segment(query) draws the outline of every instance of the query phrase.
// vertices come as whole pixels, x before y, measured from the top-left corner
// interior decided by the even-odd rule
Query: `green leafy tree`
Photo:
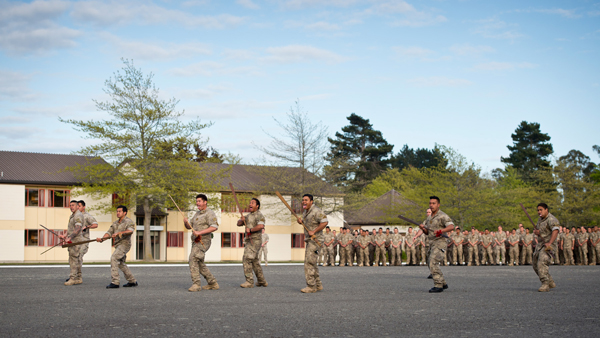
[[[424,148],[416,148],[418,149],[409,148],[407,144],[395,155],[391,156],[391,164],[393,168],[403,169],[412,166],[416,168],[428,168],[437,167],[440,165],[445,166],[446,161],[437,145],[431,150]]]
[[[350,191],[360,191],[368,184],[388,168],[390,167],[390,161],[389,157],[393,148],[383,137],[381,132],[374,129],[369,120],[353,113],[347,118],[350,124],[342,128],[342,132],[336,132],[335,138],[328,138],[330,145],[330,150],[326,157],[328,165],[324,168],[329,181],[338,186],[342,186],[346,188]]]
[[[549,142],[551,138],[548,134],[541,132],[540,123],[529,123],[523,120],[511,136],[514,144],[506,147],[511,151],[509,157],[501,157],[501,161],[516,169],[526,182],[531,182],[535,176],[535,172],[539,170],[543,171],[551,167],[549,157],[553,152],[552,144]]]
[[[85,137],[96,141],[94,145],[85,147],[75,153],[89,156],[105,158],[107,164],[80,166],[71,169],[82,178],[81,193],[101,198],[117,193],[121,202],[130,206],[133,214],[136,205],[142,205],[145,213],[144,224],[144,260],[152,260],[150,236],[151,212],[153,208],[169,205],[168,194],[172,195],[183,206],[190,205],[195,192],[205,192],[213,189],[214,176],[221,174],[214,172],[203,172],[201,167],[194,160],[194,154],[186,150],[204,142],[200,132],[212,123],[201,123],[199,119],[183,122],[184,112],[175,110],[179,101],[173,98],[166,100],[159,98],[159,91],[154,85],[152,72],[146,76],[128,60],[123,60],[124,67],[105,82],[104,92],[111,98],[108,102],[94,101],[98,110],[105,112],[111,117],[106,120],[58,120],[72,125],[75,129],[84,133]],[[105,209],[115,208],[111,203],[104,205]]]

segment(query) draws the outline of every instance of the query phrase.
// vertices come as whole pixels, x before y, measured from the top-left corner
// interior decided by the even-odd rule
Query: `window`
[[[48,231],[42,230],[39,231],[42,232],[46,235],[44,235],[40,234],[40,238],[44,237],[45,239],[46,246],[53,246],[59,243],[60,241],[57,235],[67,235],[67,230],[53,230],[56,234],[56,235]]]
[[[25,230],[25,246],[38,246],[38,230]]]
[[[222,242],[221,247],[231,247],[231,233],[222,233]]]
[[[168,232],[167,236],[167,247],[183,247],[184,245],[184,232]]]
[[[48,207],[69,207],[70,197],[70,190],[49,190],[49,196]]]
[[[45,190],[43,189],[31,188],[26,188],[25,191],[25,206],[37,206],[42,207],[46,204],[44,199],[45,195]]]
[[[31,229],[27,229],[25,232],[25,246],[46,246],[51,247],[56,245],[60,243],[58,235],[66,235],[68,230],[53,230],[56,235],[51,232],[44,229],[36,230]]]
[[[291,234],[292,237],[290,238],[292,239],[291,246],[293,248],[305,248],[305,244],[304,239],[305,239],[304,234]]]
[[[157,216],[152,216],[151,219],[150,225],[153,226],[159,226],[161,223],[161,218]],[[139,216],[137,217],[136,218],[136,225],[144,225],[144,216]]]
[[[243,248],[244,246],[244,241],[246,237],[246,233],[239,233],[238,235],[239,240],[238,245],[239,248]]]

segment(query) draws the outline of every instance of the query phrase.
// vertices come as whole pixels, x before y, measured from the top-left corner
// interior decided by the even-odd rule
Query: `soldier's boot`
[[[240,285],[240,287],[245,288],[252,288],[254,287],[254,283],[252,282],[246,281]]]
[[[555,282],[552,280],[551,280],[548,285],[550,289],[555,288],[556,286]]]
[[[468,266],[472,266],[472,263],[470,262],[466,265]]]
[[[82,278],[79,278],[75,279],[75,285],[81,284],[83,283]]]
[[[201,286],[197,284],[193,284],[188,290],[190,292],[197,292],[202,290],[202,287]]]
[[[550,288],[549,284],[542,284],[542,286],[537,290],[540,292],[547,292],[551,289]]]
[[[256,286],[259,287],[266,287],[268,286],[268,282],[267,284],[266,280],[262,280],[264,281],[257,281]]]
[[[320,281],[316,283],[316,287],[315,285],[317,291],[321,291],[323,290],[323,286],[321,282]]]
[[[515,263],[515,266],[519,266],[519,263]]]
[[[312,287],[308,286],[300,290],[303,293],[313,293],[317,292],[317,288],[316,287]]]
[[[66,286],[70,286],[80,284],[82,283],[77,283],[77,280],[75,279],[69,279],[68,281],[63,284]]]
[[[217,282],[215,280],[213,283],[209,283],[209,284],[202,287],[202,289],[207,290],[218,290],[219,288],[219,286]]]

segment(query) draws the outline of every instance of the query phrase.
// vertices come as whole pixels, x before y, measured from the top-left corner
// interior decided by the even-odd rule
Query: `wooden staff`
[[[174,199],[172,198],[170,194],[168,194],[168,195],[181,214],[184,219],[186,218],[182,211],[181,210],[178,206]],[[200,243],[204,249],[206,249],[205,248],[201,240],[201,237],[203,236],[197,236],[195,240],[193,240],[197,243]],[[194,231],[193,229],[192,227],[192,231]]]
[[[536,224],[535,224],[522,203],[519,203],[519,204],[526,215],[530,221],[534,228],[534,231],[536,228]],[[551,248],[547,247],[546,246],[545,251],[549,253],[554,257],[554,255],[551,250]]]
[[[277,190],[276,193],[277,195],[284,204],[289,210],[292,214],[299,222],[304,228],[308,233],[309,230],[297,215],[291,207],[283,197]],[[321,245],[317,240],[315,235],[312,235],[311,238],[320,248],[321,246]]]
[[[230,181],[229,185],[237,207],[242,218],[244,216],[241,208],[234,188],[231,182]],[[249,233],[248,238],[250,238],[250,242],[252,245],[252,240]],[[244,226],[246,224],[245,219],[243,222]]]

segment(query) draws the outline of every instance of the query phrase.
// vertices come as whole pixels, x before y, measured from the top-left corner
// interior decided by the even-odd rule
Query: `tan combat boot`
[[[83,282],[82,283],[82,278],[78,278],[76,279],[75,280],[75,285],[82,284]]]
[[[202,287],[201,286],[197,284],[193,284],[188,290],[190,292],[197,292],[202,290]]]
[[[254,286],[253,282],[250,282],[246,281],[240,285],[243,288],[253,288]]]
[[[300,290],[303,293],[313,293],[317,292],[317,288],[308,286]]]
[[[268,283],[265,281],[261,281],[263,282],[257,282],[256,285],[258,287],[268,287]]]
[[[323,289],[323,288],[322,284],[317,284],[316,286],[316,290],[318,291],[322,291]]]
[[[219,288],[219,286],[217,282],[215,281],[214,283],[203,286],[202,289],[209,290],[218,290]]]
[[[540,292],[547,292],[551,289],[550,288],[549,284],[542,284],[542,286],[537,290]]]
[[[556,287],[556,286],[555,282],[552,280],[551,282],[550,280],[549,287],[551,289]]]
[[[78,284],[82,284],[80,283],[76,283],[78,282],[74,279],[69,279],[68,281],[63,284],[66,286],[70,286]]]

